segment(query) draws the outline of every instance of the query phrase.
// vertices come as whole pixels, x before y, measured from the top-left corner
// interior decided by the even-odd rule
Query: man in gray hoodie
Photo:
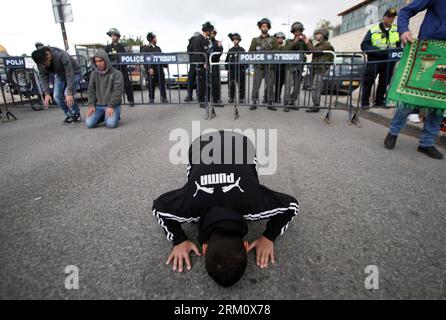
[[[112,129],[117,127],[120,119],[120,115],[122,98],[124,83],[123,75],[120,71],[113,67],[111,62],[106,52],[102,49],[98,49],[93,58],[95,69],[91,74],[88,89],[88,110],[86,124],[88,128],[95,128],[99,123],[104,122],[108,128]]]
[[[74,96],[81,80],[80,68],[77,62],[66,52],[60,49],[53,47],[46,47],[44,46],[32,53],[32,57],[38,67],[42,89],[45,95],[44,103],[47,108],[52,101],[49,85],[50,74],[55,74],[53,97],[57,104],[62,110],[66,117],[63,123],[71,123],[80,122],[80,111],[75,101]]]

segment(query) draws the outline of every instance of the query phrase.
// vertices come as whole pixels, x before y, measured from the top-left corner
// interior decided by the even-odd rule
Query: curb
[[[380,124],[388,128],[391,120],[392,119],[383,115],[372,112],[371,111],[363,110],[360,115],[362,117],[373,122]],[[414,124],[407,122],[405,128],[400,132],[403,134],[418,138],[422,131],[422,128]],[[437,139],[437,146],[442,146],[440,147],[446,148],[446,135],[441,133]]]

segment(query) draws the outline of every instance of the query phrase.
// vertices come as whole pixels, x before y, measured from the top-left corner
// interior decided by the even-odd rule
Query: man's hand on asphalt
[[[192,241],[187,240],[174,247],[166,263],[168,266],[173,261],[173,269],[175,272],[178,268],[178,272],[183,272],[183,261],[185,262],[188,270],[192,269],[191,268],[191,264],[189,256],[190,252],[193,251],[199,256],[202,256],[198,248]]]
[[[114,109],[111,107],[107,107],[106,109],[106,113],[105,111],[107,117],[112,117],[114,113]]]
[[[262,269],[267,267],[269,262],[270,257],[273,264],[275,263],[274,250],[274,243],[265,237],[263,236],[256,240],[249,245],[248,251],[250,251],[255,248],[256,248],[256,264]]]
[[[413,37],[412,33],[409,31],[407,31],[402,34],[401,33],[400,39],[403,46],[405,46],[408,42],[413,43],[414,40]]]
[[[88,108],[87,115],[88,118],[92,116],[95,112],[95,107],[90,105]]]
[[[65,101],[66,105],[71,109],[74,104],[74,100],[73,95],[69,94],[67,96],[66,94]]]
[[[45,107],[49,107],[49,105],[53,102],[50,94],[45,94],[44,103]]]

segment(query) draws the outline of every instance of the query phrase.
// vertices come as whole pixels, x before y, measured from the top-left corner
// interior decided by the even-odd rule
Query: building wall
[[[399,10],[412,0],[375,0],[369,2],[354,10],[350,12],[343,14],[342,19],[342,24],[340,30],[340,34],[350,32],[359,29],[363,28],[367,25],[374,24],[378,22],[382,17],[387,9],[392,8]]]
[[[330,41],[336,51],[350,52],[354,52],[361,51],[360,45],[368,30],[370,29],[371,25],[356,30],[333,37]],[[419,32],[420,27],[425,15],[425,12],[421,12],[410,20],[410,29],[415,37],[417,37]]]

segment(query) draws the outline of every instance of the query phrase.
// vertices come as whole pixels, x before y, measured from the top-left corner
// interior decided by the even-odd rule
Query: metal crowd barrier
[[[134,105],[159,104],[183,104],[200,103],[204,108],[208,101],[208,59],[206,54],[189,52],[167,53],[142,52],[140,53],[127,53],[113,54],[113,65],[124,73],[124,78],[128,76],[131,84],[130,89],[134,98]],[[123,96],[124,105],[128,103],[128,93],[125,92]],[[130,90],[127,87],[125,91]]]
[[[0,58],[2,62],[0,65],[0,106],[7,108],[11,106],[21,106],[30,107],[35,110],[39,110],[43,108],[43,92],[37,67],[31,57],[27,56],[14,57],[10,56]],[[81,80],[77,92],[77,100],[85,100],[88,87],[89,75],[91,71],[91,66],[86,58],[79,56],[72,56],[79,63],[81,70]],[[50,77],[50,91],[52,95],[54,81],[54,77]]]
[[[359,118],[360,110],[387,107],[380,101],[374,105],[375,99],[384,97],[391,79],[397,61],[401,58],[402,49],[385,51],[351,52],[314,51],[268,52],[239,52],[213,53],[209,57],[203,53],[159,53],[149,52],[113,54],[113,65],[122,71],[127,80],[126,91],[131,90],[135,105],[160,104],[185,104],[198,103],[203,107],[214,107],[230,105],[235,107],[235,116],[238,116],[236,106],[249,106],[266,107],[292,110],[317,108],[326,112],[325,121],[330,124],[332,110],[348,110],[348,123],[360,126]],[[30,67],[30,57],[4,57],[0,66],[0,84],[1,96],[0,105],[28,105],[39,110],[42,104],[42,92],[36,66]],[[81,67],[82,78],[77,97],[84,104],[90,72],[93,68],[92,61],[82,56],[74,56]],[[314,53],[331,55],[333,62],[313,62],[310,58]],[[129,102],[128,92],[123,94],[124,105]],[[382,78],[381,86],[376,78]],[[378,55],[380,59],[372,58]]]
[[[222,53],[215,53],[210,56],[210,62],[211,79],[221,77],[222,71],[228,72],[228,101],[219,101],[211,100],[211,106],[218,106],[225,104],[236,106],[251,106],[266,107],[292,110],[316,108],[327,112],[325,118],[326,122],[330,123],[332,110],[347,110],[349,124],[356,124],[360,127],[359,116],[360,110],[387,106],[379,105],[365,106],[361,101],[366,77],[371,79],[370,91],[373,97],[376,95],[376,84],[371,71],[374,66],[378,66],[388,71],[385,75],[387,85],[393,73],[393,67],[395,63],[401,56],[402,50],[387,51],[388,56],[386,60],[368,61],[367,57],[370,52],[334,52],[330,51],[254,52],[227,52],[222,54],[230,57],[214,63],[212,57]],[[332,62],[313,62],[309,59],[312,54],[322,54],[332,55]],[[220,91],[215,96],[221,96],[225,89],[219,81],[219,88],[212,88],[214,81],[210,81],[212,97],[215,91]],[[256,71],[263,81],[256,80]]]

